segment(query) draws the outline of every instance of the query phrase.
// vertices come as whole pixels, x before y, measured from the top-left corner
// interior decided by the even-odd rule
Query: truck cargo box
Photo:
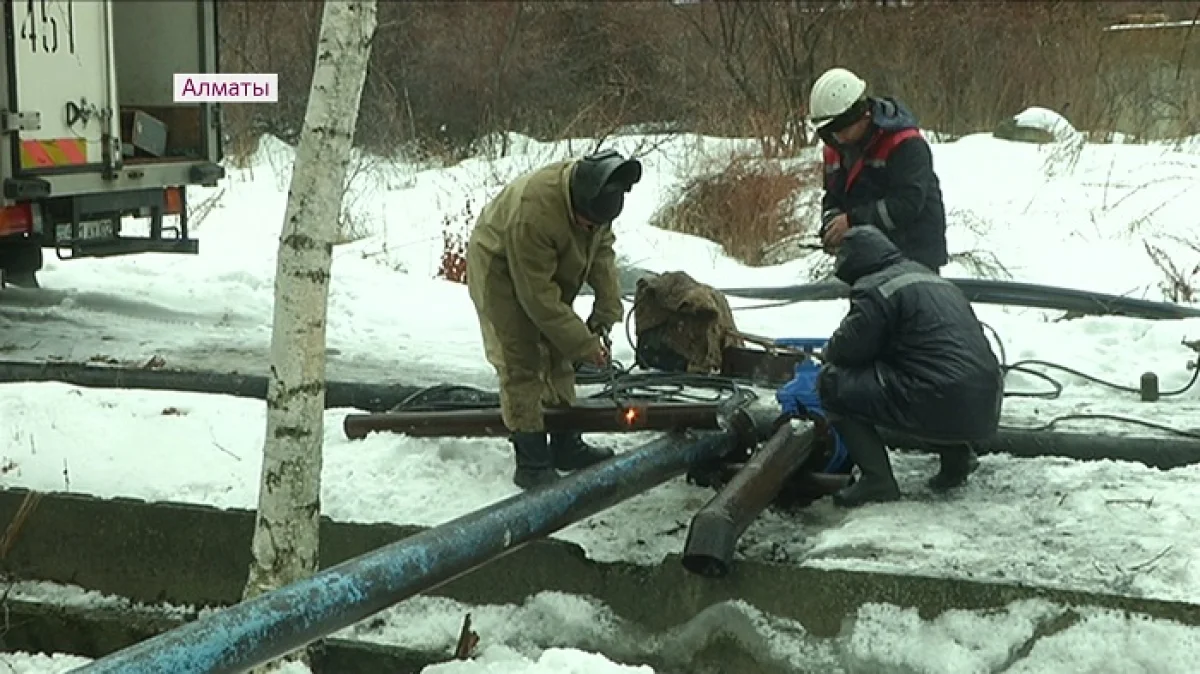
[[[5,49],[0,51],[0,72],[6,80],[0,91],[0,246],[53,247],[62,257],[111,255],[138,252],[196,252],[198,246],[187,234],[185,188],[189,185],[213,186],[223,177],[218,103],[174,103],[173,76],[177,73],[218,73],[216,0],[8,0],[4,1]],[[123,217],[148,218],[149,234],[133,237],[121,235]],[[163,227],[164,215],[179,219],[176,227]]]

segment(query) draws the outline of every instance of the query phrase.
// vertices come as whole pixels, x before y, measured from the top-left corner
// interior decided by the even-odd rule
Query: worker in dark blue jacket
[[[945,211],[939,180],[934,170],[931,148],[919,131],[916,118],[902,103],[892,98],[867,96],[867,84],[847,69],[832,68],[817,79],[810,94],[810,117],[825,145],[821,236],[827,249],[835,249],[849,228],[867,224],[882,230],[908,258],[938,272],[948,262]]]
[[[969,443],[989,438],[998,428],[1003,391],[1002,369],[967,298],[954,284],[905,257],[884,233],[869,225],[850,228],[838,246],[835,275],[851,287],[850,310],[828,342],[817,384],[821,402],[862,477],[834,497],[844,507],[898,499],[900,494],[878,427],[891,428],[926,440],[941,457],[941,470],[928,484],[934,490],[947,490],[963,484],[979,463]]]

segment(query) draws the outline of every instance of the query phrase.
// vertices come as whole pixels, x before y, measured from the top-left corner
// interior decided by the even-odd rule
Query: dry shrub
[[[476,218],[473,199],[468,198],[460,212],[454,215],[448,214],[442,218],[442,240],[443,244],[437,277],[457,283],[465,284],[467,275],[466,253],[472,226]]]
[[[781,162],[742,154],[731,156],[714,171],[706,172],[684,184],[675,200],[655,216],[652,224],[664,229],[701,237],[722,245],[728,255],[748,265],[762,265],[768,247],[788,237],[805,233],[813,222],[801,204],[806,194],[811,195],[821,184],[821,166],[812,162]]]
[[[1194,303],[1200,296],[1200,264],[1194,265],[1191,269],[1176,264],[1164,248],[1152,244],[1144,239],[1143,244],[1148,256],[1163,274],[1163,280],[1159,282],[1159,287],[1167,301],[1178,303]],[[1200,244],[1177,237],[1167,237],[1180,248],[1188,248],[1194,252],[1200,253]]]
[[[338,219],[338,230],[334,240],[334,246],[358,242],[368,238],[373,234],[369,223],[348,205],[344,204]]]
[[[1180,129],[1195,132],[1200,122],[1200,29],[1104,32],[1103,28],[1134,12],[1164,12],[1172,21],[1196,17],[1198,2],[973,2],[849,3],[836,0],[787,0],[751,3],[673,3],[519,2],[498,0],[491,2],[382,2],[356,137],[358,146],[384,156],[400,151],[454,160],[477,154],[479,139],[510,130],[542,140],[595,136],[620,126],[664,124],[705,134],[759,139],[767,152],[784,157],[811,143],[799,127],[814,77],[835,64],[856,69],[878,94],[898,96],[912,107],[925,127],[955,135],[989,131],[1001,120],[1032,105],[1057,109],[1083,131],[1120,131],[1155,137]],[[302,125],[322,3],[251,3],[247,0],[221,0],[221,63],[225,72],[279,72],[280,103],[225,105],[224,124],[234,155],[253,151],[251,139],[265,132],[292,141]]]
[[[467,242],[461,234],[443,230],[443,249],[437,277],[461,284],[466,284],[466,254]]]

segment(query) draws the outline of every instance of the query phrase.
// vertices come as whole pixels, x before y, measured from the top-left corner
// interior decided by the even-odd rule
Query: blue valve
[[[805,414],[825,419],[825,414],[821,404],[817,388],[817,382],[820,366],[811,359],[807,358],[796,366],[793,380],[779,388],[776,393],[776,399],[780,404],[784,414],[798,416]],[[837,432],[831,428],[835,446],[833,454],[823,472],[848,474],[852,466],[844,443]],[[776,346],[790,346],[805,349],[823,348],[829,339],[824,338],[788,338],[775,340]]]
[[[780,347],[791,347],[809,351],[825,348],[828,342],[828,338],[781,338],[774,340],[774,345]]]

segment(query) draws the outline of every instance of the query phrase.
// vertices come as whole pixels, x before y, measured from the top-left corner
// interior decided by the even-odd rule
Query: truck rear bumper
[[[7,200],[88,195],[143,190],[161,189],[166,187],[191,185],[213,187],[224,177],[226,171],[219,165],[208,161],[168,160],[158,162],[132,164],[124,167],[111,179],[107,179],[98,171],[80,171],[76,169],[65,169],[61,172],[49,172],[4,180],[4,196]]]
[[[114,239],[76,242],[72,245],[70,257],[76,258],[85,257],[106,257],[142,253],[160,253],[199,254],[199,242],[195,239],[156,239],[140,237],[118,237]]]

